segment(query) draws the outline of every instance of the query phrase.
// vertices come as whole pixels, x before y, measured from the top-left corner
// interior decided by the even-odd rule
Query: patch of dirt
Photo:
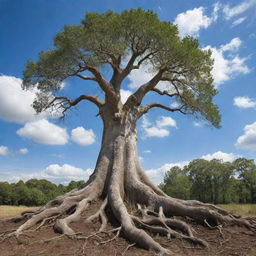
[[[55,233],[51,227],[42,226],[39,230],[26,232],[25,235],[20,237],[19,241],[13,237],[5,240],[0,245],[0,255],[4,256],[91,256],[151,256],[155,255],[154,253],[134,246],[129,247],[130,244],[122,237],[118,237],[113,240],[110,240],[115,237],[116,232],[106,233],[100,233],[85,240],[72,240],[63,236],[47,242],[45,241],[60,235]],[[218,229],[212,230],[206,227],[197,225],[192,222],[190,223],[194,230],[195,236],[205,240],[209,243],[209,248],[204,248],[179,239],[170,239],[160,236],[153,236],[156,241],[173,252],[177,256],[256,256],[256,236],[250,231],[244,228],[236,227],[231,227],[222,229],[222,235]],[[98,203],[93,203],[90,210],[86,211],[80,223],[71,224],[71,227],[77,232],[83,232],[82,236],[89,236],[96,233],[100,226],[100,222],[90,223],[85,222],[86,217],[96,212],[99,207]],[[0,234],[5,231],[15,229],[21,225],[21,223],[16,223],[0,220]],[[108,224],[107,231],[118,227],[113,220],[112,225]]]

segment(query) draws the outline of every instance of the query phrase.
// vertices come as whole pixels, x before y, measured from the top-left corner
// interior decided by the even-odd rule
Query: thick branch
[[[168,111],[171,112],[177,112],[177,111],[183,114],[187,114],[183,111],[184,106],[182,106],[179,108],[171,108],[163,105],[159,103],[153,103],[143,106],[139,107],[139,116],[141,116],[148,112],[151,108],[157,107]]]
[[[176,93],[171,94],[167,91],[166,90],[164,91],[159,90],[158,88],[154,88],[150,90],[153,91],[161,95],[166,95],[170,97],[179,96],[179,93],[178,92]]]
[[[162,74],[164,73],[164,69],[160,69],[156,75],[148,82],[140,86],[135,93],[130,96],[125,104],[127,107],[138,106],[141,104],[142,100],[147,93],[148,92],[154,88],[158,83],[160,81],[161,81]]]

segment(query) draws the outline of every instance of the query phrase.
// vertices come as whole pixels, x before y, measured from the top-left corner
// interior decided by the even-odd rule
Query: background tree
[[[167,216],[186,216],[202,224],[206,219],[215,224],[238,224],[250,226],[248,221],[241,219],[235,219],[228,215],[223,216],[221,211],[198,202],[180,200],[169,197],[151,182],[145,174],[140,164],[137,152],[136,123],[145,114],[153,108],[165,110],[171,113],[178,112],[195,116],[204,119],[215,127],[219,127],[220,117],[217,107],[212,101],[217,92],[213,85],[213,80],[211,73],[213,63],[210,51],[201,50],[197,39],[190,37],[179,38],[177,27],[169,22],[160,21],[152,11],[136,10],[132,9],[119,14],[110,11],[102,14],[96,13],[87,13],[81,25],[67,26],[56,36],[54,41],[55,49],[40,53],[38,62],[30,61],[24,72],[23,88],[37,87],[39,91],[38,96],[33,105],[38,112],[48,109],[59,109],[64,115],[67,110],[83,101],[89,101],[98,107],[99,115],[103,121],[103,135],[101,148],[95,169],[89,180],[82,189],[56,198],[38,211],[13,234],[18,235],[45,218],[67,212],[71,208],[75,210],[70,216],[59,218],[54,226],[55,230],[73,237],[75,233],[69,225],[72,221],[78,221],[81,214],[90,204],[92,200],[103,198],[103,206],[99,209],[104,229],[105,218],[104,207],[108,206],[120,225],[123,235],[131,241],[145,248],[150,248],[160,253],[169,253],[147,233],[143,229],[158,233],[167,234],[184,238],[192,242],[207,245],[204,241],[193,237],[191,228],[184,222],[169,218],[165,221],[171,227],[166,229],[166,224],[159,229],[155,224],[163,225],[161,211]],[[153,77],[143,85],[138,85],[138,89],[130,96],[124,104],[120,101],[120,90],[124,81],[133,70],[139,69],[144,65],[149,66]],[[103,91],[104,95],[103,99],[91,94],[84,93],[73,99],[58,95],[58,91],[61,87],[63,81],[71,77],[80,78],[87,86],[86,93],[92,86],[88,81],[97,86]],[[147,217],[153,222],[149,222],[144,218],[136,217],[128,212],[125,201],[140,204],[154,211],[160,211],[159,217]],[[172,108],[159,102],[152,102],[143,106],[143,100],[150,92],[173,99],[180,103],[180,107]],[[105,77],[102,69],[109,69],[112,75],[108,81]],[[170,86],[162,91],[157,85],[164,81]],[[183,232],[177,232],[170,228],[176,228]],[[141,228],[135,227],[138,223]]]

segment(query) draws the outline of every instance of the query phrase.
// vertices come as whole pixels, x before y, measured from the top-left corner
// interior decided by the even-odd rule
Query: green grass
[[[244,215],[256,216],[256,204],[220,204],[218,206],[235,214]]]
[[[0,205],[0,218],[3,218],[16,216],[22,213],[23,211],[35,209],[36,207],[17,206],[10,206],[4,205]]]

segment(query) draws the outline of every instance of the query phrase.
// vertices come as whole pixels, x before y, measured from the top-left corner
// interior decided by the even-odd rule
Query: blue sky
[[[120,13],[123,9],[137,8],[150,9],[157,13],[160,19],[176,23],[180,31],[180,36],[191,35],[199,39],[201,49],[212,49],[212,57],[215,61],[213,72],[214,82],[220,93],[213,100],[218,104],[222,117],[221,129],[210,128],[203,122],[180,114],[154,110],[138,123],[137,129],[139,136],[138,146],[142,164],[155,183],[161,182],[165,171],[175,164],[182,166],[192,159],[202,157],[206,159],[218,158],[224,161],[231,161],[240,156],[255,159],[256,143],[256,115],[255,70],[256,58],[255,54],[256,32],[256,0],[240,1],[210,1],[164,0],[110,1],[96,0],[92,1],[82,0],[0,0],[0,29],[1,33],[0,48],[1,55],[0,62],[0,179],[15,182],[20,179],[45,178],[57,183],[65,183],[72,179],[87,179],[94,167],[101,142],[102,122],[97,116],[97,110],[91,103],[83,103],[68,113],[65,120],[61,121],[47,113],[37,116],[31,107],[36,91],[22,91],[20,87],[23,71],[28,59],[36,60],[39,52],[52,48],[54,35],[60,31],[65,24],[78,24],[86,12],[104,12],[110,9]],[[87,87],[76,79],[68,79],[63,85],[60,94],[75,97],[85,90],[100,96],[101,92],[95,88]],[[140,71],[134,71],[125,82],[122,93],[124,99],[140,84],[151,76],[145,67]],[[145,101],[151,101],[155,96],[151,93]],[[167,104],[176,104],[165,100]],[[107,70],[104,75],[108,76]]]

